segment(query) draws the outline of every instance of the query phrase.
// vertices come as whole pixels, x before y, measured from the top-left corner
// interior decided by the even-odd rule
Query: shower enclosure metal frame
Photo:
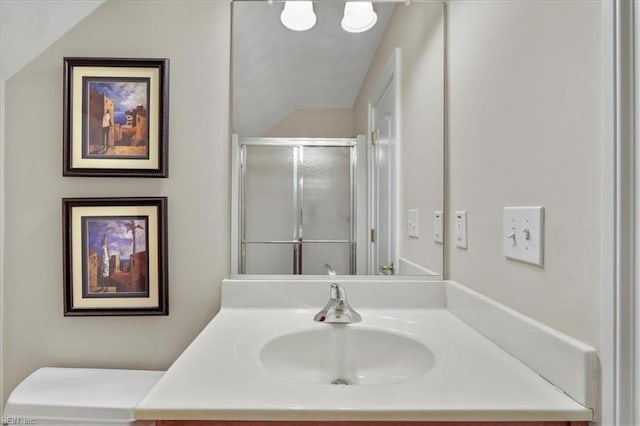
[[[356,138],[270,138],[262,137],[240,138],[234,134],[232,140],[232,154],[233,160],[232,175],[232,205],[239,207],[232,216],[232,254],[232,274],[246,274],[246,246],[252,244],[272,244],[291,245],[293,249],[292,256],[292,266],[293,274],[302,274],[303,246],[307,244],[317,244],[338,243],[349,244],[349,274],[356,274],[357,243],[356,238],[357,227],[356,196],[356,169],[357,159]],[[245,184],[246,178],[246,150],[247,146],[280,147],[291,147],[294,151],[293,174],[293,203],[292,207],[294,211],[293,236],[292,240],[265,240],[255,241],[247,239],[246,230],[247,205]],[[344,147],[350,149],[349,162],[349,186],[350,200],[349,239],[305,239],[303,220],[304,181],[301,171],[304,161],[304,147]]]

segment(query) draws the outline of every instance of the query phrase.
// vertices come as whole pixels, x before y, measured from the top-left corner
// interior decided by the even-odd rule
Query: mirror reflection
[[[357,4],[358,14],[353,18],[354,3],[336,2],[309,2],[298,11],[289,9],[291,2],[237,1],[233,3],[232,52],[233,203],[232,274],[326,274],[329,267],[341,275],[441,275],[443,266],[442,229],[435,225],[443,223],[443,195],[444,47],[443,4],[435,2]],[[300,22],[289,22],[296,13],[302,16]]]

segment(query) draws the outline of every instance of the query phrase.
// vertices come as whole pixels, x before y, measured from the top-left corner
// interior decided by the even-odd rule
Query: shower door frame
[[[357,138],[283,138],[253,137],[241,138],[236,133],[232,137],[232,154],[233,160],[232,175],[232,205],[238,207],[232,216],[232,245],[231,274],[246,274],[246,245],[251,244],[274,244],[291,245],[293,249],[292,257],[293,275],[303,275],[303,256],[302,249],[305,244],[320,244],[333,243],[349,244],[349,274],[355,274],[357,266],[357,213],[356,209],[357,197],[356,188]],[[248,241],[246,233],[246,192],[245,188],[246,166],[246,146],[296,147],[292,178],[293,182],[293,207],[294,211],[293,236],[292,240],[280,240]],[[350,222],[349,239],[334,240],[328,239],[304,239],[304,228],[302,220],[304,192],[304,181],[299,170],[304,165],[304,156],[299,154],[306,147],[336,147],[349,148]]]

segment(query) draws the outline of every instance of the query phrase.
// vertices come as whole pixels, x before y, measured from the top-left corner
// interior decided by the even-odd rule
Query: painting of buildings
[[[83,289],[85,297],[126,297],[147,296],[149,291],[148,270],[148,258],[147,254],[148,240],[147,229],[148,217],[136,217],[119,216],[117,217],[83,217],[83,229],[86,255],[83,261],[85,267]]]
[[[130,287],[129,291],[136,292],[143,292],[148,282],[148,273],[147,275],[148,266],[147,251],[143,251],[132,254],[130,265]]]
[[[149,87],[149,78],[129,78],[125,79],[109,78],[86,78],[84,84],[86,95],[88,99],[86,111],[87,122],[85,128],[83,150],[83,158],[149,158],[149,124],[148,117]]]
[[[98,262],[97,253],[94,249],[90,249],[87,259],[88,281],[88,287],[93,289],[97,289],[98,285]]]

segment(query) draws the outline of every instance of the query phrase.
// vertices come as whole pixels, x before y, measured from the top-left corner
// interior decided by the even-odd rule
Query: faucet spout
[[[323,266],[325,266],[327,273],[330,276],[336,276],[336,272],[335,271],[330,264],[326,264]]]
[[[330,284],[330,299],[323,309],[314,316],[314,321],[336,324],[344,324],[353,323],[361,321],[361,317],[348,303],[345,290],[343,286],[335,282]]]

